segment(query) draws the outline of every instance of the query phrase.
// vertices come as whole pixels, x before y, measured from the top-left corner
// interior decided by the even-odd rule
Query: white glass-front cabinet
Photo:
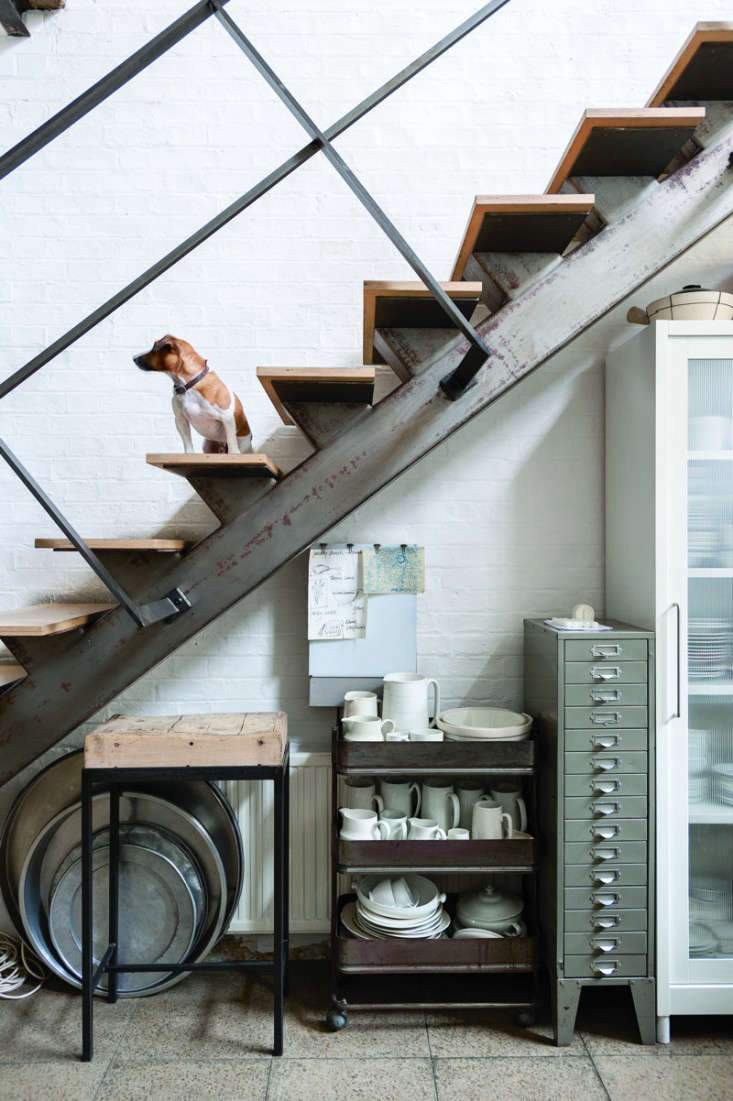
[[[656,836],[657,852],[657,1004],[659,1040],[668,1043],[672,1015],[733,1013],[733,322],[658,322],[645,328],[608,356],[606,386],[606,466],[607,512],[606,553],[607,615],[657,631],[657,745]]]

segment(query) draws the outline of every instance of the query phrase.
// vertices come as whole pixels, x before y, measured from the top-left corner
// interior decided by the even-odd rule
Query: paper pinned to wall
[[[360,587],[360,552],[351,550],[322,548],[310,550],[308,582],[308,640],[336,640],[365,638],[366,629],[367,599]]]
[[[389,546],[381,545],[364,548],[362,552],[362,588],[365,594],[413,594],[425,592],[425,560],[424,547],[404,545],[398,546]]]

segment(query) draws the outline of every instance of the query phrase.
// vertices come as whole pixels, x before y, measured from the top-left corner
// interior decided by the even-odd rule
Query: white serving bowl
[[[421,875],[409,875],[404,877],[416,903],[407,910],[405,907],[386,905],[371,898],[369,893],[383,877],[377,876],[364,876],[354,884],[359,903],[364,910],[386,918],[413,921],[420,917],[428,917],[437,910],[445,900],[445,895],[441,893],[433,882]]]
[[[462,737],[495,739],[514,738],[528,733],[532,725],[532,719],[529,715],[501,708],[489,707],[468,707],[449,709],[441,712],[437,719],[437,726],[448,734]]]

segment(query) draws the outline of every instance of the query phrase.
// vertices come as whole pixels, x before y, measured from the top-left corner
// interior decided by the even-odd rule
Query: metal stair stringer
[[[323,450],[314,454],[232,521],[220,527],[171,568],[166,585],[182,587],[193,607],[172,621],[137,630],[123,608],[106,613],[75,639],[75,643],[48,661],[0,698],[0,783],[8,779],[246,595],[335,524],[483,410],[733,213],[732,136],[704,150],[671,178],[646,191],[634,210],[610,225],[527,291],[479,327],[494,355],[461,400],[447,401],[439,389],[439,380],[460,362],[468,344],[462,340],[430,363]]]

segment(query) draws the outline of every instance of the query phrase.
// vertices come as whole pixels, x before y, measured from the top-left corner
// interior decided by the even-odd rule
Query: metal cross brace
[[[320,149],[362,204],[431,292],[438,303],[453,323],[471,342],[472,348],[452,376],[453,384],[447,390],[448,380],[443,380],[445,394],[453,400],[463,391],[491,354],[476,330],[460,311],[435,278],[333,146],[326,133],[321,130],[235,22],[221,6],[221,0],[210,0],[217,18],[249,60],[312,139],[318,143]]]

